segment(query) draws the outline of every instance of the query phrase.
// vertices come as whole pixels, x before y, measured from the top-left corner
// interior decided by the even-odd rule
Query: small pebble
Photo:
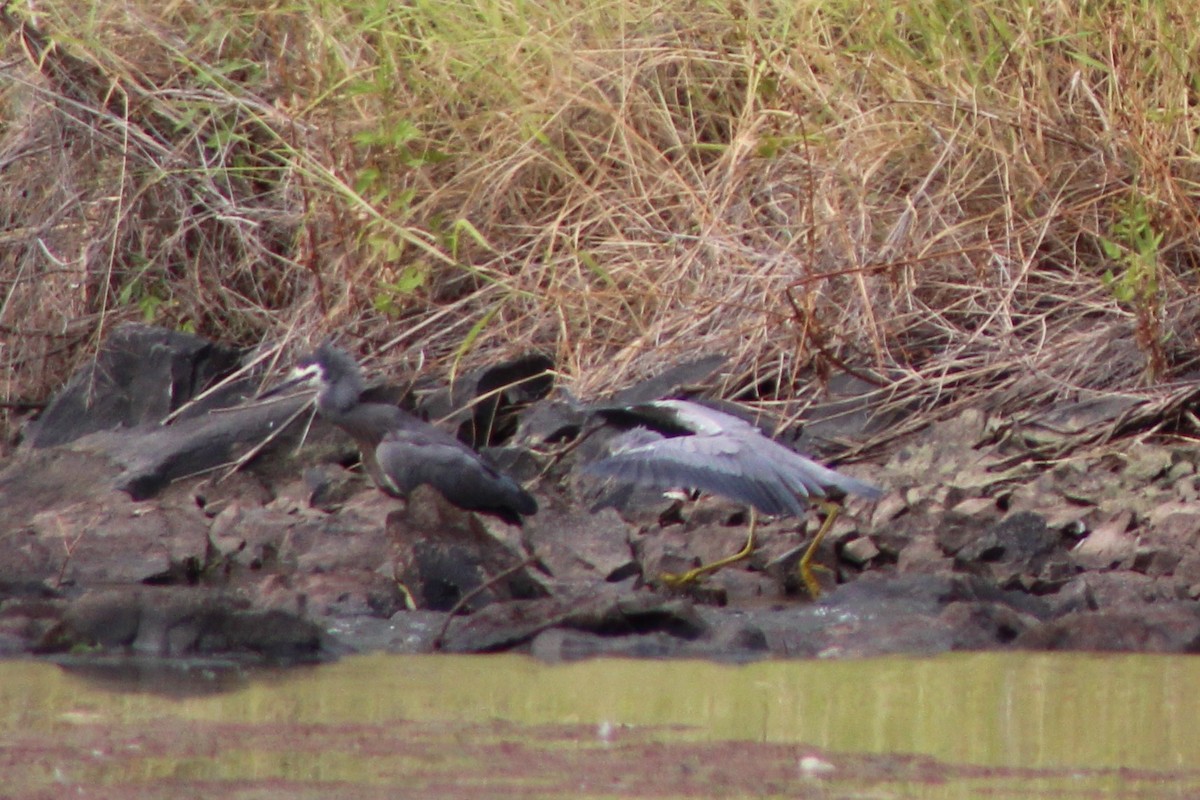
[[[863,566],[879,555],[880,550],[869,537],[862,536],[848,541],[841,550],[841,557],[848,562],[857,566]]]

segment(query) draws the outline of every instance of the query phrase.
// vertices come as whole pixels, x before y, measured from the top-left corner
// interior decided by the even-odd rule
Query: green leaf
[[[477,228],[465,218],[459,218],[454,221],[446,238],[447,244],[452,256],[457,259],[461,234],[465,234],[482,247],[490,251],[494,250],[491,245]]]
[[[480,335],[499,311],[499,305],[497,304],[487,311],[471,328],[467,333],[457,349],[450,372],[449,380],[452,384],[456,377],[458,366],[461,360],[472,348]]]

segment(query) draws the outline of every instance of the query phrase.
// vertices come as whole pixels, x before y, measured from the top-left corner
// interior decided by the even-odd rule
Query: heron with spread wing
[[[660,576],[668,586],[680,586],[750,556],[755,547],[756,512],[770,515],[803,516],[813,501],[826,510],[826,518],[801,559],[799,567],[801,577],[813,598],[820,594],[820,587],[812,573],[812,557],[833,523],[841,506],[834,501],[849,493],[875,500],[884,494],[880,488],[822,466],[762,434],[756,426],[733,415],[686,400],[660,400],[636,405],[593,409],[601,418],[630,430],[611,441],[609,455],[587,465],[586,471],[626,482],[664,490],[685,487],[719,495],[748,504],[751,516],[746,544],[739,552],[679,575]]]

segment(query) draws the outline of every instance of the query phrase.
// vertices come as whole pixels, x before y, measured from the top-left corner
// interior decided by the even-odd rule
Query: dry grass
[[[600,394],[689,355],[721,350],[734,356],[727,388],[788,404],[817,395],[824,375],[848,365],[876,378],[887,401],[927,410],[980,402],[1011,411],[1113,391],[1160,399],[1195,366],[1197,230],[1197,31],[1183,6],[915,0],[888,5],[623,1],[583,3],[262,1],[49,3],[9,4],[0,88],[0,360],[8,402],[43,398],[117,321],[139,317],[245,345],[287,337],[309,341],[334,328],[360,349],[440,373],[533,347],[551,353],[580,395]]]

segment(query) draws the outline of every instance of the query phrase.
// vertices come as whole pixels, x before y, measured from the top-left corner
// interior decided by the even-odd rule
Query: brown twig
[[[447,613],[444,622],[431,644],[431,650],[440,650],[443,645],[450,623],[463,608],[478,596],[514,574],[537,563],[537,556],[531,556],[520,563],[496,575],[461,597]]]

